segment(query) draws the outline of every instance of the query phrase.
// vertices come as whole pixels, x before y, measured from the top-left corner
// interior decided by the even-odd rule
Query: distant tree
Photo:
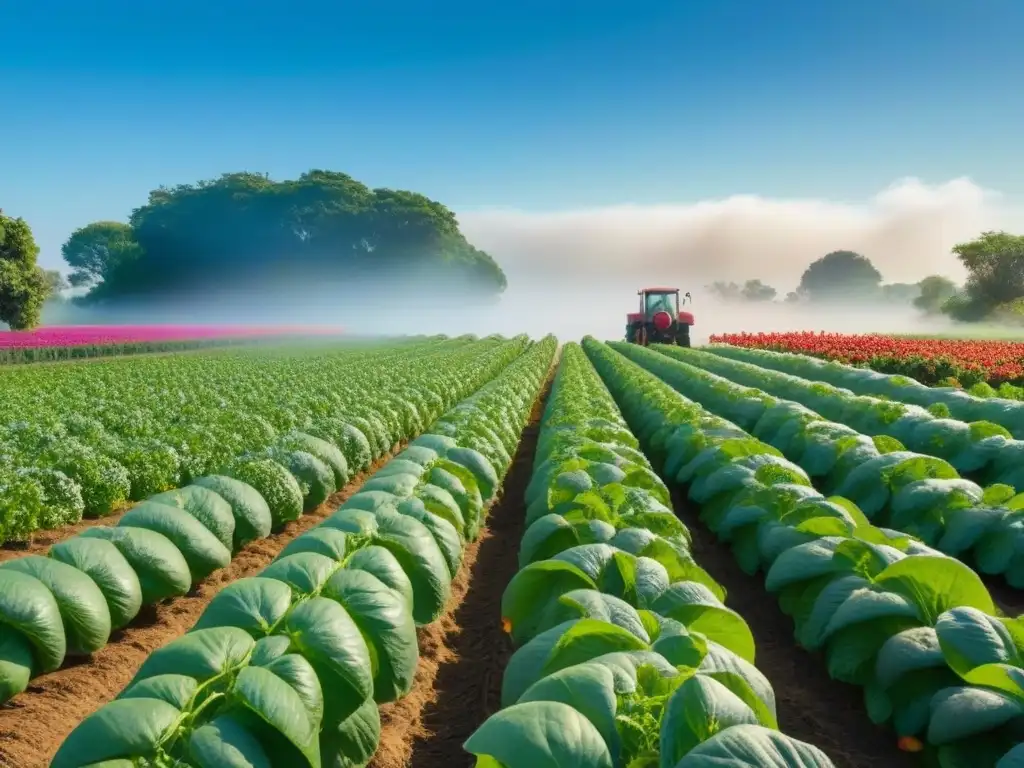
[[[706,287],[709,293],[721,300],[727,302],[734,302],[742,299],[742,289],[738,284],[734,282],[716,281]]]
[[[108,278],[121,264],[138,258],[142,251],[129,224],[113,221],[97,221],[75,230],[62,247],[62,255],[66,263],[71,267],[70,282],[73,287],[93,287]]]
[[[932,314],[939,313],[944,305],[957,294],[957,287],[951,279],[937,275],[931,275],[918,282],[919,294],[913,301],[913,305],[924,312]]]
[[[42,270],[46,279],[48,290],[46,300],[60,300],[62,292],[69,289],[70,285],[59,270]]]
[[[989,308],[1021,298],[1024,294],[1024,237],[1003,232],[987,231],[974,241],[958,244],[952,249],[968,272],[965,289],[968,299],[980,306]]]
[[[877,294],[882,276],[868,258],[851,251],[836,251],[828,254],[812,263],[802,275],[798,290],[813,301],[833,299],[843,297],[861,297]]]
[[[798,291],[792,291],[787,293],[784,301],[788,304],[794,304],[803,301],[805,297]]]
[[[29,226],[22,218],[6,217],[0,209],[0,322],[6,323],[12,330],[24,330],[34,328],[39,322],[41,309],[50,289],[50,284],[45,273],[37,264],[38,249]]]
[[[742,289],[741,294],[743,299],[750,302],[760,302],[771,301],[775,299],[777,295],[776,289],[770,286],[765,284],[759,279],[747,280]]]

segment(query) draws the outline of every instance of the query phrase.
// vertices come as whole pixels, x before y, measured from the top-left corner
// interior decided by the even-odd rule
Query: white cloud
[[[871,258],[888,282],[914,281],[933,273],[962,278],[960,266],[949,250],[954,244],[975,237],[982,229],[1024,227],[1024,212],[1006,207],[998,194],[985,190],[968,179],[958,179],[930,186],[916,179],[902,179],[862,204],[808,199],[777,199],[746,195],[689,203],[646,206],[626,205],[545,213],[510,210],[466,211],[458,217],[469,240],[495,255],[513,281],[531,281],[539,277],[601,280],[628,275],[638,281],[671,282],[697,290],[710,281],[759,278],[783,291],[793,289],[806,265],[832,250],[851,249]]]

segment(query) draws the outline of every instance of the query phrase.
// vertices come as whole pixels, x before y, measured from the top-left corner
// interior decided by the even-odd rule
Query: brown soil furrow
[[[473,766],[475,759],[462,750],[462,744],[490,714],[499,709],[502,674],[514,648],[501,626],[500,603],[504,589],[518,569],[518,551],[525,520],[524,493],[531,477],[541,415],[550,389],[550,378],[543,388],[522,437],[499,499],[493,504],[480,538],[467,547],[462,568],[454,582],[451,600],[442,619],[419,630],[420,660],[413,691],[401,700],[381,707],[382,733],[380,746],[368,768],[425,768]]]
[[[693,538],[692,557],[727,590],[727,605],[743,617],[752,631],[756,646],[756,666],[770,681],[775,692],[780,731],[792,737],[813,744],[826,752],[838,768],[901,768],[920,764],[912,755],[898,751],[895,734],[872,723],[866,713],[860,688],[830,679],[824,660],[797,646],[792,621],[782,611],[776,599],[763,588],[763,574],[749,576],[741,570],[728,546],[719,542],[699,519],[682,492],[674,489],[673,502],[676,513],[688,525]]]
[[[26,692],[0,706],[0,765],[21,768],[45,768],[61,743],[80,721],[116,696],[131,680],[147,655],[190,630],[214,595],[229,583],[255,574],[271,562],[288,543],[323,520],[360,489],[365,481],[402,447],[396,445],[394,450],[380,459],[366,472],[358,476],[320,507],[267,538],[250,543],[237,554],[229,567],[216,572],[187,595],[144,608],[131,626],[114,634],[108,645],[89,658],[70,662],[56,672],[34,679]]]

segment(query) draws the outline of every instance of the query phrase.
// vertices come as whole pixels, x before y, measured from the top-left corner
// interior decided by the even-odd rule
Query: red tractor
[[[680,311],[680,302],[679,289],[662,287],[639,289],[640,305],[640,312],[627,314],[626,341],[646,346],[651,343],[660,343],[673,344],[684,347],[690,347],[690,328],[694,323],[694,317],[690,312]],[[693,299],[687,291],[684,301]]]

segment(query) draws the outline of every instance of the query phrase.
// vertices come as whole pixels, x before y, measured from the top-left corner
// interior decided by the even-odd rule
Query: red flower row
[[[879,371],[908,375],[930,384],[952,377],[968,385],[971,381],[986,381],[991,384],[1006,382],[1019,383],[1024,380],[1024,342],[984,340],[915,338],[874,334],[854,335],[820,332],[784,332],[726,334],[711,336],[711,342],[797,353],[858,365],[865,365]]]

